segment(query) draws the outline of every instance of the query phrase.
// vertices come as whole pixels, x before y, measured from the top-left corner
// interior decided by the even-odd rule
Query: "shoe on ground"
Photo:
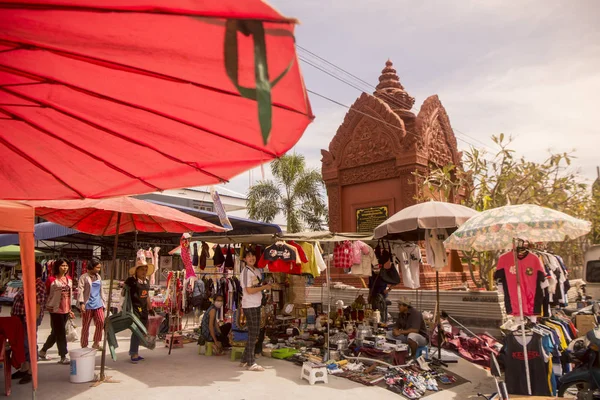
[[[11,379],[20,379],[28,375],[27,372],[26,372],[19,370],[17,371],[11,375]]]
[[[41,361],[50,361],[51,359],[51,357],[48,357],[46,352],[41,350],[40,350],[38,354],[38,359]]]
[[[265,369],[261,366],[255,363],[255,364],[251,365],[253,366],[248,367],[248,371],[259,372],[263,372]]]
[[[26,373],[24,377],[21,380],[20,378],[19,384],[26,384],[31,382],[32,380],[32,375],[28,373]]]
[[[241,362],[239,365],[239,367],[243,367],[241,368],[247,367],[248,364],[245,362]]]
[[[65,365],[70,365],[70,360],[68,358],[64,357],[62,357],[58,363],[58,364]]]

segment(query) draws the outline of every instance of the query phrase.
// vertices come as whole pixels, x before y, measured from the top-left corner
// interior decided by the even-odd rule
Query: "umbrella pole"
[[[514,238],[513,241],[513,252],[516,271],[517,294],[518,298],[519,308],[519,313],[521,321],[521,329],[523,352],[525,365],[528,394],[531,395],[531,380],[528,359],[527,345],[525,331],[525,325],[522,298],[520,277],[517,248],[518,248],[518,239]]]
[[[441,312],[440,299],[439,276],[439,272],[436,268],[436,295],[437,317],[437,330],[438,352],[438,360],[441,361],[441,349],[442,335]]]
[[[99,380],[93,386],[97,386],[102,383],[119,383],[119,381],[112,380],[111,377],[107,377],[105,374],[106,352],[107,344],[107,333],[106,326],[111,309],[112,291],[113,290],[114,274],[116,267],[117,251],[121,217],[121,213],[117,213],[116,231],[113,250],[113,257],[110,269],[110,279],[108,300],[107,309],[107,313],[105,321],[103,345],[102,349],[101,362],[101,368]]]

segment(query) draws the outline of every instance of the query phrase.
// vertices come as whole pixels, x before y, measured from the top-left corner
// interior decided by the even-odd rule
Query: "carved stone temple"
[[[425,100],[416,115],[412,110],[416,100],[405,89],[401,83],[392,62],[388,60],[379,78],[379,82],[373,95],[364,93],[354,102],[338,129],[327,150],[322,150],[322,173],[326,186],[329,203],[329,228],[335,232],[371,232],[379,223],[406,207],[415,204],[419,184],[413,173],[418,170],[422,175],[432,166],[443,166],[448,164],[461,165],[461,155],[457,148],[457,142],[447,114],[437,95],[432,95]],[[455,277],[459,285],[463,280],[462,265],[455,263],[446,269],[460,275]],[[421,283],[429,280],[422,277]]]

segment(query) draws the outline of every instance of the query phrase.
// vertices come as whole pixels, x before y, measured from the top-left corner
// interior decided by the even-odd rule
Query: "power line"
[[[351,77],[365,85],[376,90],[376,87],[364,80],[329,61],[305,48],[301,46],[297,45],[298,48],[339,71]],[[348,85],[364,93],[366,93],[363,89],[325,69],[321,66],[299,55],[299,59],[305,63]],[[453,128],[454,131],[479,143],[491,151],[496,151],[482,141],[457,129]],[[458,139],[475,147],[479,147],[473,143],[463,139],[455,135]],[[389,99],[389,100],[394,101],[395,99],[383,92],[379,94]],[[417,114],[421,110],[417,107],[413,106]]]
[[[388,123],[388,122],[361,111],[353,108],[347,105],[326,96],[316,92],[307,88],[307,92],[317,96],[349,110],[368,117],[374,120],[396,129],[401,130],[401,128],[392,124]],[[461,138],[456,138],[474,147],[478,147],[472,143]],[[420,139],[422,137],[415,133],[406,131],[405,132],[414,136]]]

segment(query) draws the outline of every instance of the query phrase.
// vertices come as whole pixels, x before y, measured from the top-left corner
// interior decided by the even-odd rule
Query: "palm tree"
[[[287,231],[292,233],[301,231],[306,227],[312,230],[322,230],[323,221],[327,218],[327,207],[321,193],[324,185],[321,174],[317,169],[306,168],[305,157],[301,155],[294,154],[283,156],[271,163],[271,170],[275,180],[262,180],[249,188],[247,205],[250,218],[270,223],[280,211],[287,218]]]

